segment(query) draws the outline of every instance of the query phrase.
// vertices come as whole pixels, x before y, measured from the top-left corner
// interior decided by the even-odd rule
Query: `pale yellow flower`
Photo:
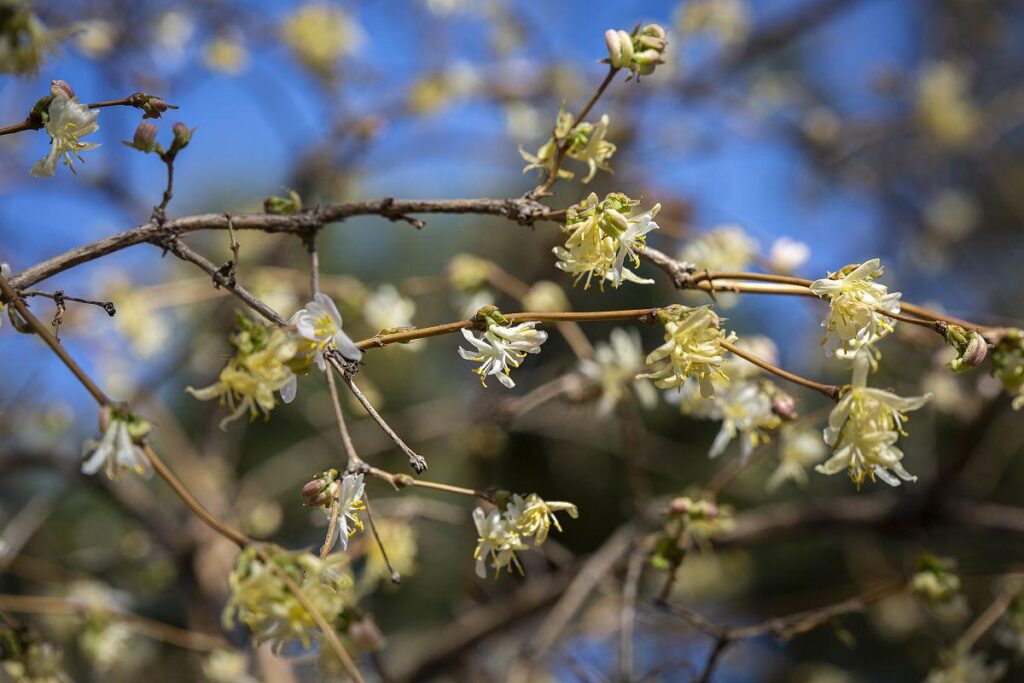
[[[886,286],[875,281],[884,273],[879,259],[872,259],[856,266],[850,266],[819,280],[815,280],[810,286],[811,293],[829,301],[830,306],[828,314],[822,325],[828,333],[836,335],[838,341],[836,351],[839,355],[850,356],[863,347],[871,345],[894,330],[894,321],[884,313],[899,313],[901,293],[889,292]]]
[[[720,327],[720,319],[709,306],[691,308],[673,306],[662,310],[658,313],[665,327],[665,343],[647,356],[646,362],[651,372],[640,376],[654,379],[656,387],[681,389],[689,377],[694,377],[698,380],[701,395],[706,398],[715,396],[714,378],[728,380],[723,368],[727,362],[721,342],[735,342],[736,334],[723,332]]]
[[[292,12],[285,21],[281,29],[284,41],[306,67],[318,74],[324,76],[331,74],[337,61],[343,56],[352,54],[359,49],[364,41],[364,36],[361,28],[343,9],[335,5],[319,2],[312,2],[303,5]]]

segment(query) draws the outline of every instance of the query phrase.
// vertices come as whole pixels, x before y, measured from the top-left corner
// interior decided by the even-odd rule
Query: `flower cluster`
[[[62,664],[62,652],[52,643],[41,640],[35,633],[5,624],[0,627],[0,660],[4,673],[16,683],[69,683],[72,679],[64,672]]]
[[[478,535],[477,545],[473,555],[476,562],[476,573],[481,579],[487,576],[486,566],[489,561],[496,575],[505,567],[510,571],[513,566],[522,571],[515,553],[530,548],[526,541],[531,539],[535,547],[544,543],[552,526],[561,532],[561,527],[555,513],[564,511],[572,518],[578,518],[577,507],[571,503],[545,501],[536,494],[531,494],[524,498],[519,495],[499,492],[499,508],[486,512],[480,506],[474,510],[473,517]]]
[[[459,347],[459,355],[464,359],[481,363],[480,367],[473,370],[480,378],[481,384],[486,387],[486,377],[495,375],[501,384],[507,388],[513,388],[515,384],[510,375],[512,368],[518,368],[528,353],[537,354],[548,337],[547,333],[535,329],[537,322],[526,322],[510,326],[507,320],[494,306],[479,309],[478,316],[486,326],[483,332],[475,332],[468,329],[462,329],[463,338],[472,345],[473,351]]]
[[[563,246],[555,247],[553,251],[557,258],[556,267],[574,276],[574,285],[584,278],[584,289],[588,288],[595,275],[603,288],[604,279],[611,280],[614,287],[620,286],[623,280],[644,284],[653,282],[638,277],[625,267],[627,260],[634,268],[639,267],[639,255],[645,247],[647,234],[659,227],[653,220],[661,208],[659,203],[646,212],[637,212],[636,208],[640,202],[620,193],[608,194],[604,200],[599,200],[597,194],[591,193],[586,200],[567,210],[567,222],[562,231],[569,236]]]
[[[610,121],[608,115],[603,115],[596,125],[585,121],[574,124],[574,118],[563,106],[558,113],[553,137],[548,139],[539,149],[535,155],[524,151],[520,146],[519,153],[529,164],[522,169],[524,173],[532,169],[543,169],[550,175],[557,172],[559,178],[570,179],[576,177],[572,171],[562,168],[559,150],[561,146],[565,146],[564,157],[588,164],[588,173],[581,180],[585,185],[591,181],[598,170],[611,171],[608,161],[616,152],[617,146],[606,139]]]
[[[222,429],[229,423],[249,413],[253,419],[261,412],[267,417],[276,405],[275,392],[280,393],[281,399],[288,404],[294,399],[297,388],[297,379],[293,369],[300,346],[293,337],[280,328],[269,328],[252,321],[239,312],[236,321],[236,330],[229,340],[236,352],[221,371],[217,382],[202,389],[186,387],[187,391],[200,400],[211,400],[217,398],[227,403],[232,412],[219,423]]]
[[[941,667],[931,670],[923,683],[995,683],[1003,679],[1007,669],[1006,662],[986,663],[986,655],[962,650],[958,648],[948,653],[943,657],[944,661]]]
[[[722,332],[720,319],[710,306],[690,308],[679,305],[672,305],[658,311],[658,317],[665,328],[665,343],[650,353],[646,359],[650,373],[640,376],[653,379],[656,387],[682,389],[690,376],[697,379],[700,395],[705,398],[715,396],[714,379],[728,380],[723,368],[727,362],[725,350],[721,343],[736,341],[736,334]]]
[[[828,461],[816,467],[817,471],[831,476],[845,469],[858,488],[868,476],[873,480],[877,477],[891,486],[899,486],[900,480],[909,481],[917,480],[902,466],[903,453],[896,445],[908,412],[919,409],[932,398],[932,394],[905,398],[884,390],[867,387],[867,380],[871,359],[868,350],[863,350],[855,356],[851,385],[845,388],[843,395],[831,412],[824,433],[825,442],[833,448],[833,455]]]
[[[81,469],[84,474],[93,475],[103,468],[110,479],[118,479],[124,471],[129,470],[143,476],[149,476],[151,472],[149,460],[140,445],[148,434],[151,428],[149,423],[126,408],[118,407],[104,407],[100,412],[99,420],[102,436],[100,440],[90,439],[84,443]]]
[[[280,574],[285,574],[297,585],[307,601],[331,624],[346,605],[346,594],[352,584],[351,576],[337,568],[338,558],[331,556],[323,560],[307,552],[266,548],[270,563],[260,556],[260,548],[250,547],[241,552],[229,577],[230,596],[223,614],[225,628],[233,628],[236,618],[249,629],[257,643],[271,642],[275,652],[296,641],[306,648],[310,647],[319,632],[313,617],[289,589]]]
[[[720,506],[712,500],[696,499],[686,496],[679,496],[672,499],[665,512],[666,520],[651,560],[652,565],[658,569],[669,570],[680,565],[690,549],[709,550],[711,541],[715,536],[730,531],[733,527],[732,509],[727,506]]]
[[[780,430],[779,449],[779,465],[767,479],[766,486],[769,491],[777,490],[785,481],[790,481],[800,486],[806,486],[808,482],[806,468],[821,462],[828,451],[819,431],[791,426]]]
[[[631,34],[621,30],[609,30],[604,34],[609,55],[608,62],[612,67],[629,69],[635,77],[650,75],[658,65],[664,63],[664,52],[667,47],[667,33],[663,27],[657,24],[650,24],[642,27],[638,26]]]
[[[321,473],[303,487],[302,493],[311,507],[320,507],[331,517],[335,498],[338,502],[337,535],[343,550],[347,550],[349,538],[357,532],[363,530],[363,525],[358,513],[366,509],[363,499],[365,489],[364,474],[348,474],[340,478],[337,470],[332,469]]]
[[[884,314],[889,313],[899,313],[901,293],[897,292],[890,293],[885,285],[875,282],[884,272],[879,259],[872,259],[861,264],[848,266],[835,273],[830,273],[828,277],[816,280],[810,286],[811,293],[828,300],[831,309],[822,325],[829,333],[837,336],[836,354],[842,357],[852,357],[860,348],[869,347],[894,329],[893,320]]]
[[[581,359],[579,366],[580,374],[594,384],[600,392],[597,404],[597,414],[602,416],[610,414],[617,405],[634,392],[642,405],[649,408],[656,404],[657,394],[651,385],[650,381],[636,374],[643,368],[644,356],[639,333],[634,329],[614,328],[608,342],[600,342],[595,345],[593,357]]]
[[[97,120],[99,112],[80,103],[68,84],[63,81],[51,81],[51,95],[38,102],[33,112],[41,117],[46,131],[51,139],[50,150],[46,157],[36,162],[30,170],[31,175],[48,177],[54,175],[59,160],[75,173],[73,163],[75,159],[82,161],[81,152],[98,148],[98,143],[84,142],[80,139],[99,130]]]

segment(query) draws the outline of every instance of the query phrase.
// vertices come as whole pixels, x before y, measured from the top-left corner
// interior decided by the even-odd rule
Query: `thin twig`
[[[379,534],[374,521],[368,494],[364,490],[363,501],[371,531],[384,562],[391,575],[390,579],[393,584],[397,585],[401,583],[401,574],[395,569],[390,560],[383,542]]]

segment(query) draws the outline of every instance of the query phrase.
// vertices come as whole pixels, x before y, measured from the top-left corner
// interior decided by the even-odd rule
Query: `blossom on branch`
[[[617,405],[628,398],[631,392],[635,393],[641,404],[647,408],[651,408],[657,403],[657,393],[648,380],[637,374],[643,368],[644,356],[639,333],[634,329],[614,328],[608,342],[599,342],[595,345],[593,357],[581,359],[579,369],[581,374],[600,388],[600,396],[597,403],[597,415],[604,416],[610,414]]]
[[[317,293],[312,301],[294,314],[289,322],[290,326],[296,330],[299,336],[311,342],[313,346],[312,350],[317,367],[321,370],[326,370],[325,349],[337,349],[346,360],[357,362],[362,358],[362,352],[342,329],[342,318],[333,300],[323,293]]]
[[[701,396],[708,398],[715,395],[714,378],[729,380],[723,369],[727,362],[721,343],[736,341],[735,333],[725,333],[720,327],[720,319],[710,306],[688,308],[677,304],[658,310],[658,317],[665,327],[665,343],[650,353],[645,360],[651,372],[640,376],[653,379],[656,387],[681,389],[689,377],[697,378]]]
[[[247,412],[254,418],[261,412],[268,418],[276,403],[275,392],[279,392],[282,400],[288,404],[294,399],[297,389],[297,380],[292,368],[300,345],[281,328],[267,328],[238,313],[236,330],[229,340],[236,352],[221,371],[217,382],[200,390],[186,386],[186,391],[202,401],[218,398],[226,403],[233,412],[219,423],[222,429],[229,423],[241,417]]]
[[[557,115],[554,137],[548,139],[539,149],[535,155],[525,152],[520,146],[519,153],[529,164],[522,169],[524,173],[532,169],[544,169],[549,175],[557,172],[559,178],[570,179],[575,177],[574,173],[560,166],[561,162],[558,152],[561,144],[566,144],[565,157],[588,164],[588,174],[580,181],[586,185],[592,180],[598,170],[611,171],[608,161],[616,151],[616,145],[605,139],[610,122],[608,115],[602,115],[597,124],[582,122],[573,125],[573,116],[567,112],[563,106]]]
[[[556,267],[574,276],[574,285],[585,277],[584,288],[588,288],[593,277],[597,277],[602,288],[604,280],[611,280],[615,288],[625,280],[641,284],[652,284],[652,280],[639,278],[626,268],[627,260],[634,268],[639,267],[639,255],[646,246],[646,235],[659,227],[653,220],[661,208],[659,203],[646,212],[635,213],[635,208],[640,202],[620,193],[608,194],[604,200],[599,200],[596,194],[591,193],[586,200],[567,210],[567,222],[562,231],[569,236],[564,245],[552,249],[557,258]]]
[[[895,445],[900,435],[908,412],[923,407],[933,396],[929,393],[921,396],[904,398],[884,390],[867,387],[866,383],[871,360],[868,352],[864,349],[855,356],[852,381],[830,414],[824,434],[824,441],[833,448],[833,456],[823,464],[816,467],[816,471],[830,476],[845,469],[859,489],[865,478],[878,478],[892,486],[899,486],[901,481],[916,481],[916,477],[910,474],[902,465],[903,452]]]
[[[526,541],[531,538],[536,548],[546,541],[551,525],[561,532],[561,527],[554,513],[565,512],[574,519],[578,517],[577,507],[573,503],[545,501],[536,494],[531,494],[525,497],[505,491],[497,493],[498,508],[488,512],[479,507],[474,510],[473,515],[478,534],[478,541],[474,553],[477,576],[486,579],[488,559],[496,575],[503,569],[515,567],[521,574],[522,570],[515,553],[530,548]]]
[[[841,356],[850,357],[863,347],[868,347],[894,330],[894,321],[884,313],[899,313],[901,293],[897,292],[890,293],[885,285],[875,282],[884,272],[879,259],[872,259],[861,264],[848,266],[835,273],[830,273],[828,277],[816,280],[810,286],[810,291],[820,298],[828,299],[830,306],[829,312],[822,324],[829,334],[835,334],[838,339],[836,353]]]
[[[481,366],[473,371],[480,376],[481,384],[486,387],[486,377],[495,375],[505,388],[512,388],[516,385],[510,376],[512,368],[518,368],[528,353],[537,354],[548,337],[546,332],[535,329],[537,322],[525,322],[510,327],[505,319],[495,307],[486,307],[477,314],[485,321],[486,329],[482,332],[474,332],[468,329],[462,329],[463,337],[472,345],[473,351],[460,347],[457,352],[464,359],[481,363]]]
[[[53,81],[51,85],[51,94],[48,104],[39,112],[44,122],[44,128],[51,139],[50,150],[46,157],[36,162],[30,170],[31,175],[39,177],[49,177],[54,175],[59,160],[74,173],[73,160],[83,161],[80,152],[95,149],[100,144],[89,142],[82,142],[81,138],[99,130],[97,119],[100,111],[81,105],[70,88],[64,81]]]
[[[151,428],[149,423],[129,410],[121,408],[104,407],[100,412],[100,428],[103,434],[100,440],[90,439],[85,442],[83,452],[82,472],[87,475],[94,475],[103,467],[109,479],[117,480],[126,469],[134,472],[139,475],[148,477],[151,473],[150,461],[140,445]]]

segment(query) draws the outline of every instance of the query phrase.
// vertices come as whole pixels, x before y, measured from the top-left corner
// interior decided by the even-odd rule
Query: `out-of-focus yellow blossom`
[[[279,392],[283,401],[289,403],[294,399],[297,388],[297,380],[291,366],[299,350],[299,343],[282,329],[264,327],[239,313],[235,332],[229,339],[236,352],[221,371],[217,382],[207,387],[197,390],[190,386],[185,389],[199,400],[210,400],[217,398],[227,403],[232,412],[219,423],[222,429],[229,423],[248,413],[254,419],[261,411],[267,419],[276,405],[275,392]]]
[[[942,656],[943,661],[942,666],[929,672],[924,683],[996,683],[1004,678],[1007,668],[1005,661],[987,664],[985,654],[968,652],[957,649]]]
[[[964,238],[976,229],[981,218],[981,208],[976,198],[961,189],[945,189],[930,197],[925,207],[924,220],[928,228],[938,236],[945,240],[955,241]]]
[[[0,627],[0,638],[5,646],[0,651],[3,656],[2,662],[3,670],[15,683],[71,683],[72,679],[62,669],[62,652],[52,643],[41,641],[31,635],[27,634],[5,625]]]
[[[416,304],[412,299],[405,297],[391,284],[385,284],[367,294],[363,302],[363,317],[371,329],[379,332],[390,331],[397,331],[413,327],[413,316],[416,310]],[[417,341],[400,344],[401,348],[412,351],[419,351],[425,347]]]
[[[925,555],[918,560],[918,570],[912,578],[908,586],[910,592],[925,601],[932,613],[944,621],[952,622],[964,620],[970,612],[966,598],[961,592],[961,580],[955,573],[955,562],[951,559]]]
[[[487,286],[494,264],[486,260],[470,254],[459,253],[452,257],[447,267],[448,280],[454,290],[464,293],[474,293]]]
[[[926,132],[938,143],[950,147],[960,147],[971,141],[983,121],[981,113],[970,96],[970,83],[967,72],[960,66],[947,62],[938,62],[926,65],[917,84],[917,100],[916,105],[918,120]]]
[[[232,76],[237,76],[245,70],[249,61],[249,54],[244,44],[238,39],[224,35],[217,35],[207,42],[204,48],[204,62],[211,70]]]
[[[546,280],[541,280],[532,285],[529,290],[522,298],[523,305],[526,310],[542,312],[556,312],[569,310],[569,302],[563,289],[557,283]]]
[[[722,454],[733,440],[738,438],[740,442],[741,461],[747,462],[756,447],[770,441],[770,432],[778,428],[783,422],[773,409],[771,389],[773,385],[767,382],[743,381],[741,382],[729,382],[723,390],[715,393],[714,402],[718,410],[718,419],[722,419],[722,424],[709,452],[709,458],[715,458]]]
[[[0,10],[0,73],[25,75],[35,73],[41,66],[47,55],[57,49],[59,42],[64,36],[64,32],[49,30],[31,9],[31,3],[16,3],[6,2]]]
[[[818,432],[814,430],[795,427],[786,427],[781,430],[779,446],[779,465],[766,481],[766,488],[772,492],[788,480],[800,486],[806,486],[808,482],[806,469],[821,462],[827,453],[827,448]]]
[[[706,398],[715,396],[714,378],[728,380],[724,370],[727,360],[721,342],[735,342],[736,334],[723,332],[720,327],[720,319],[710,306],[691,308],[675,305],[659,310],[658,316],[665,328],[665,343],[650,353],[646,359],[650,373],[640,376],[653,379],[656,387],[681,389],[689,377],[697,377],[701,395]]]
[[[574,276],[574,285],[584,278],[584,289],[588,288],[593,277],[597,277],[601,286],[606,279],[611,281],[616,288],[625,280],[641,284],[652,284],[652,280],[640,278],[626,267],[627,260],[634,268],[639,267],[639,255],[645,247],[647,233],[660,227],[652,220],[660,210],[660,203],[645,212],[637,213],[636,207],[641,203],[620,193],[608,194],[604,200],[599,200],[596,194],[592,193],[585,200],[569,209],[563,232],[569,235],[564,245],[552,249],[557,258],[556,267]]]
[[[543,169],[549,174],[553,172],[558,161],[558,153],[559,141],[568,140],[568,146],[565,154],[567,158],[586,163],[588,167],[588,174],[580,181],[585,184],[590,182],[598,170],[611,171],[608,161],[616,152],[617,146],[605,139],[610,121],[608,115],[603,115],[597,124],[583,122],[573,125],[573,116],[562,107],[556,119],[555,136],[543,144],[535,155],[525,152],[520,146],[519,153],[529,164],[522,169],[524,173],[532,169]],[[565,169],[563,165],[558,171],[558,178],[571,179],[576,176],[573,172]]]
[[[257,679],[248,673],[248,662],[245,654],[237,650],[221,649],[215,649],[202,660],[202,670],[209,683],[257,683]]]
[[[118,38],[117,28],[112,22],[100,19],[95,19],[78,23],[75,41],[78,50],[90,58],[97,59],[104,57],[113,49]]]
[[[615,407],[633,392],[645,408],[653,408],[657,401],[657,394],[649,380],[637,374],[643,369],[644,357],[640,335],[635,329],[614,328],[611,333],[608,342],[598,342],[595,346],[593,357],[582,359],[579,368],[581,375],[600,386],[600,396],[597,407],[597,415],[604,416],[610,414]]]
[[[236,619],[248,627],[256,643],[271,642],[274,651],[278,653],[289,644],[297,642],[308,649],[320,632],[311,615],[288,589],[278,571],[283,571],[299,586],[304,596],[328,622],[332,623],[346,605],[346,594],[353,584],[349,573],[338,568],[338,558],[330,555],[325,561],[307,552],[266,549],[277,568],[272,567],[259,557],[257,547],[249,547],[242,551],[228,580],[230,596],[223,614],[224,627],[233,628]]]
[[[380,538],[380,543],[368,543],[366,575],[375,581],[391,579],[391,573],[388,562],[401,577],[415,574],[418,546],[415,531],[409,523],[388,519],[382,519],[374,523],[376,533]],[[387,562],[380,549],[381,544],[386,550]]]
[[[871,347],[874,343],[894,330],[894,320],[886,316],[885,312],[896,313],[900,311],[900,292],[888,292],[886,286],[875,281],[885,272],[878,259],[872,259],[861,264],[848,266],[812,283],[809,288],[815,295],[829,301],[829,312],[822,324],[829,335],[835,334],[837,338],[836,353],[841,356],[850,357],[865,347]]]
[[[859,488],[867,477],[874,481],[876,476],[891,486],[899,486],[900,480],[909,481],[917,480],[902,465],[903,452],[895,446],[900,434],[906,434],[902,428],[908,412],[919,409],[933,398],[930,394],[914,397],[904,398],[887,391],[868,387],[867,378],[871,362],[868,351],[861,351],[855,356],[852,381],[830,414],[824,434],[825,442],[833,448],[833,455],[826,463],[816,466],[816,472],[831,475],[847,469],[851,479]]]
[[[679,253],[679,260],[695,264],[698,270],[723,271],[745,271],[758,254],[759,243],[738,225],[726,225],[713,228],[702,235],[688,242]]]
[[[1001,332],[1000,337],[992,353],[993,374],[1003,385],[1006,391],[1011,394],[1016,394],[1012,402],[1013,410],[1020,410],[1024,405],[1024,331],[1017,329],[1008,329]]]
[[[749,33],[750,23],[749,9],[745,0],[687,0],[677,8],[675,18],[676,30],[683,36],[708,35],[727,45],[733,45],[743,42]]]
[[[319,2],[310,2],[296,9],[285,19],[281,29],[284,41],[303,65],[318,75],[325,77],[332,74],[337,61],[343,56],[355,53],[363,45],[364,37],[362,29],[343,9],[335,5]]]
[[[138,643],[134,641],[132,630],[123,623],[104,618],[88,619],[79,639],[81,649],[98,672],[107,673],[116,668],[123,670],[123,665],[132,653],[137,652]]]

